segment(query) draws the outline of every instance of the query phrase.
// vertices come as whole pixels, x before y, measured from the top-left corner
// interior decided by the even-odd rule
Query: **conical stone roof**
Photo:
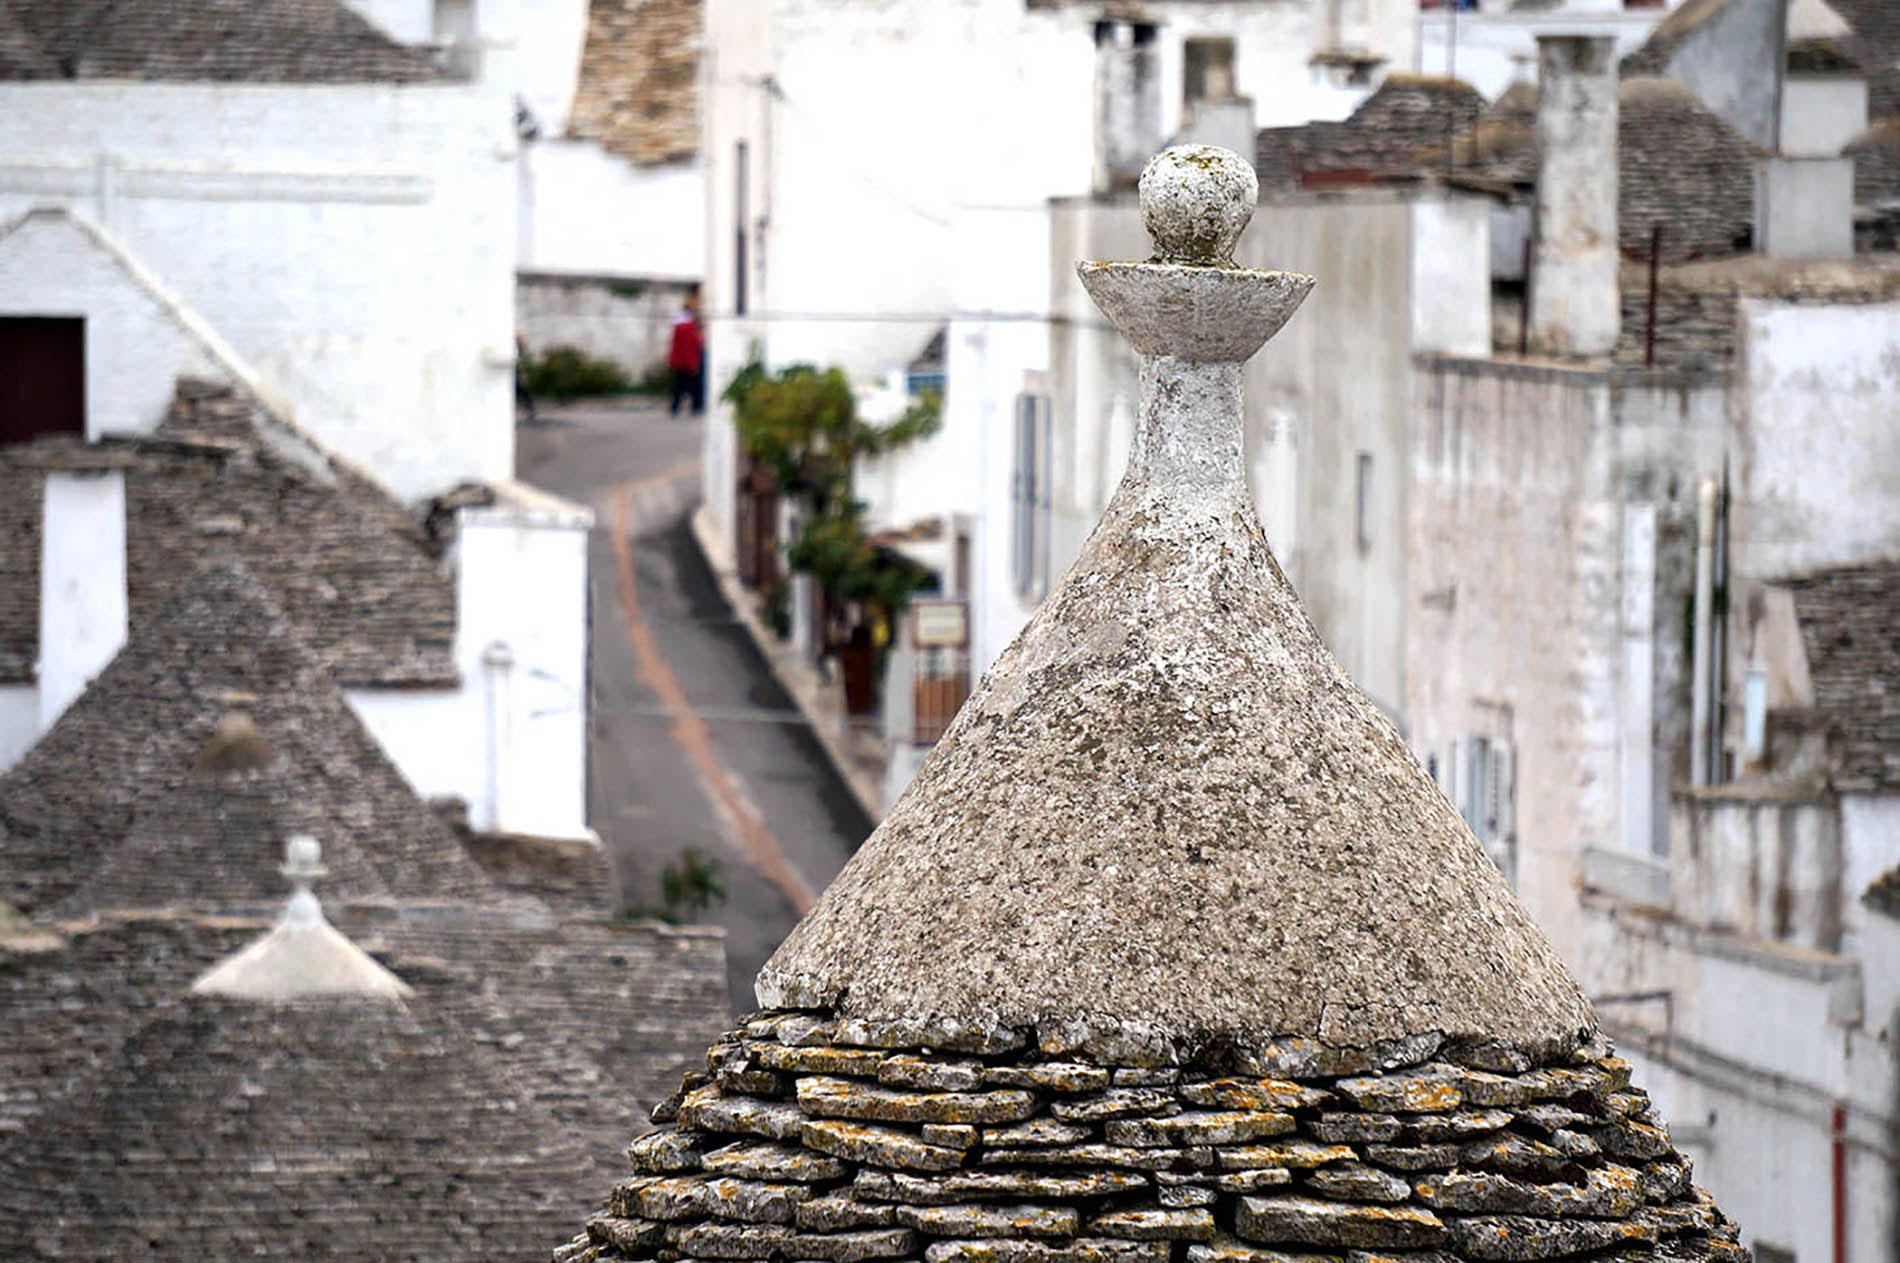
[[[1299,305],[1311,279],[1234,268],[1231,249],[1257,197],[1252,171],[1227,151],[1189,146],[1160,155],[1143,178],[1143,207],[1159,256],[1148,264],[1083,264],[1084,283],[1142,356],[1143,403],[1128,476],[1074,569],[985,680],[903,800],[760,975],[758,993],[771,1007],[720,1040],[629,1152],[635,1170],[555,1263],[721,1259],[997,1263],[1527,1263],[1589,1255],[1602,1263],[1743,1263],[1736,1230],[1700,1189],[1565,968],[1396,734],[1321,646],[1269,552],[1240,476],[1241,365]]]
[[[993,667],[888,817],[759,974],[763,1004],[832,1010],[849,1019],[1037,1031],[1041,1039],[1158,1041],[1185,1053],[1206,1045],[1264,1049],[1285,1038],[1360,1049],[1425,1035],[1518,1048],[1537,1056],[1574,1049],[1595,1025],[1583,994],[1462,821],[1387,720],[1333,660],[1272,557],[1243,480],[1238,365],[1293,312],[1311,281],[1279,274],[1150,265],[1085,265],[1083,280],[1144,356],[1142,408],[1129,471],[1075,565]],[[1257,328],[1245,330],[1250,302],[1264,304]]]
[[[262,910],[276,907],[282,890],[271,873],[283,837],[314,833],[332,857],[337,898],[526,905],[533,901],[499,891],[406,782],[272,598],[242,563],[213,555],[202,562],[163,608],[134,631],[126,645],[32,749],[0,779],[0,891],[26,912],[83,915],[109,908],[167,906]],[[258,766],[208,767],[206,753],[228,741],[234,710],[241,709],[272,756]]]

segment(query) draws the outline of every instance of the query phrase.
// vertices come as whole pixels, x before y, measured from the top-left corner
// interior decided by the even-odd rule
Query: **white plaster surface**
[[[455,690],[425,693],[351,690],[350,704],[421,795],[462,797],[474,827],[551,838],[588,838],[585,797],[587,612],[586,547],[591,514],[556,502],[463,510],[459,517],[456,658],[462,681]],[[496,680],[496,658],[509,661],[505,682]]]
[[[10,768],[36,741],[40,732],[39,694],[37,684],[0,684],[0,771]]]
[[[1537,121],[1539,151],[1543,156],[1537,175],[1529,338],[1540,348],[1559,355],[1598,356],[1614,348],[1621,325],[1617,240],[1618,170],[1615,158],[1618,121],[1617,73],[1610,38],[1541,36],[1539,43],[1540,98]]]
[[[1737,504],[1733,532],[1736,568],[1744,575],[1765,579],[1826,566],[1874,559],[1900,551],[1900,433],[1891,422],[1900,408],[1900,302],[1821,306],[1752,299],[1742,302],[1741,410],[1748,420],[1739,457],[1746,491]]]
[[[85,382],[87,437],[150,432],[163,418],[181,373],[217,379],[228,375],[165,303],[131,276],[96,232],[64,215],[40,213],[20,216],[10,224],[0,223],[0,315],[78,317],[85,319]]]
[[[1783,83],[1780,128],[1781,153],[1791,156],[1830,157],[1839,155],[1847,144],[1866,130],[1869,116],[1867,79],[1858,77],[1791,75]]]
[[[1779,157],[1763,159],[1756,168],[1756,229],[1760,250],[1772,259],[1848,259],[1854,254],[1854,162],[1849,158]]]
[[[46,476],[43,502],[38,681],[39,732],[50,726],[125,643],[127,627],[124,478],[119,471],[76,473],[53,471]]]
[[[706,268],[706,195],[704,171],[697,161],[643,167],[611,154],[592,141],[540,140],[522,146],[521,270],[685,281],[701,278]]]
[[[85,81],[0,84],[0,222],[43,203],[73,207],[98,221],[249,363],[302,426],[409,497],[421,496],[464,478],[506,479],[512,469],[512,361],[515,170],[511,95],[486,86],[171,84]]]

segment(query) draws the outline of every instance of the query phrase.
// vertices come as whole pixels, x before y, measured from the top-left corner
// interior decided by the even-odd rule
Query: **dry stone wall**
[[[1699,1188],[1628,1068],[1601,1039],[1545,1067],[1501,1049],[1397,1066],[1322,1049],[1292,1077],[1241,1076],[1167,1064],[1102,1064],[986,1031],[951,1047],[903,1047],[904,1032],[801,1011],[758,1014],[712,1047],[706,1065],[653,1113],[662,1126],[631,1145],[632,1172],[582,1234],[555,1251],[556,1263],[697,1259],[1032,1263],[1521,1263],[1570,1258],[1743,1261],[1734,1227]]]

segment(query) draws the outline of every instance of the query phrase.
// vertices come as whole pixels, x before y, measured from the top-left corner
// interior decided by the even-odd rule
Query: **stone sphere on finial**
[[[1155,245],[1155,262],[1211,266],[1233,266],[1234,249],[1258,201],[1258,182],[1252,167],[1237,153],[1211,145],[1181,145],[1163,151],[1150,161],[1138,183],[1144,225]]]

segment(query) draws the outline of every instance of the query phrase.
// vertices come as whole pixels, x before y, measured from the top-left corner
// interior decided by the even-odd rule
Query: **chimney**
[[[1540,98],[1537,127],[1539,154],[1532,278],[1530,286],[1530,337],[1535,347],[1548,354],[1585,357],[1608,354],[1616,345],[1621,319],[1618,283],[1617,158],[1618,110],[1616,66],[1611,36],[1556,35],[1538,37]]]
[[[1841,156],[1846,146],[1867,129],[1869,112],[1867,76],[1843,48],[1852,30],[1823,0],[1795,0],[1787,16],[1787,43],[1780,97],[1777,152],[1761,160],[1756,168],[1756,247],[1772,258],[1800,259],[1849,257],[1853,252],[1854,169],[1852,159]]]
[[[1148,161],[1161,148],[1158,33],[1154,23],[1105,17],[1095,23],[1096,65],[1096,159],[1095,190],[1100,194],[1133,187]]]
[[[120,470],[53,470],[46,475],[42,517],[38,685],[41,732],[49,728],[126,642],[127,614],[124,477]]]

